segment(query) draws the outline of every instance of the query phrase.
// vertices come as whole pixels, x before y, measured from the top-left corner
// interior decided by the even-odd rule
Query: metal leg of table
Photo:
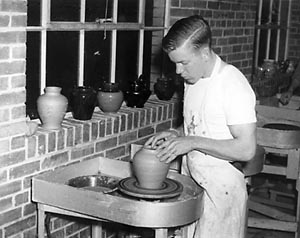
[[[92,238],[102,238],[102,223],[100,222],[94,225],[92,225]]]
[[[42,204],[38,204],[38,228],[37,226],[38,232],[38,238],[44,238],[45,228],[45,212],[44,208]]]
[[[160,229],[155,229],[155,238],[167,238],[168,236],[168,229],[162,229],[164,228]]]

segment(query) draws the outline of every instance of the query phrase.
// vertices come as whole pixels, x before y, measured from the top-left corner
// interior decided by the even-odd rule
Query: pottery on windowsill
[[[74,119],[83,120],[90,120],[93,114],[96,105],[97,99],[97,93],[93,88],[89,87],[79,86],[81,87],[74,87],[70,95],[70,99],[69,99],[73,117]]]
[[[97,97],[98,105],[102,112],[117,112],[120,108],[122,104],[124,97],[123,93],[119,88],[118,84],[116,83],[107,83],[107,82],[103,84],[103,86],[98,90]]]

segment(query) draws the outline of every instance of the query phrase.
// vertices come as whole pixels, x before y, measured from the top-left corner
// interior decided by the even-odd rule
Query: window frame
[[[145,10],[146,0],[139,0],[138,21],[137,23],[126,23],[117,21],[118,9],[118,2],[123,0],[113,0],[113,10],[111,19],[99,19],[101,23],[97,22],[85,22],[86,0],[80,0],[80,22],[75,22],[67,21],[65,22],[51,21],[50,17],[51,15],[51,0],[41,0],[40,17],[40,26],[27,26],[26,31],[41,32],[40,51],[40,75],[39,79],[40,87],[40,94],[42,94],[44,89],[46,86],[46,73],[47,41],[47,31],[79,31],[79,41],[78,78],[77,82],[78,86],[82,86],[84,83],[84,54],[85,32],[88,31],[112,31],[111,46],[111,55],[110,78],[110,82],[115,82],[116,64],[117,33],[117,32],[123,30],[128,31],[133,30],[138,31],[139,38],[138,47],[138,70],[137,75],[141,75],[143,70],[143,59],[144,37],[144,31],[163,31],[164,36],[169,28],[170,20],[170,8],[171,0],[165,0],[164,15],[164,24],[161,26],[145,26]],[[162,0],[153,0],[157,2]]]
[[[262,30],[267,30],[267,40],[266,44],[267,46],[265,52],[265,59],[270,59],[271,32],[273,30],[277,30],[276,47],[275,57],[275,61],[281,60],[279,58],[279,45],[281,40],[280,35],[281,30],[286,30],[285,44],[284,51],[284,59],[285,61],[288,57],[288,46],[290,26],[290,20],[292,0],[279,0],[279,8],[277,24],[270,24],[272,19],[272,9],[274,1],[275,0],[269,0],[269,14],[268,16],[269,24],[262,24],[261,20],[262,18],[262,9],[263,1],[266,1],[264,0],[259,0],[258,2],[257,23],[255,26],[256,35],[255,44],[256,45],[255,49],[254,64],[254,68],[258,67],[259,56],[260,46],[260,35]],[[281,23],[280,13],[281,15],[282,5],[283,1],[289,2],[288,3],[288,11],[287,15],[288,17],[286,26],[282,26],[280,23]]]

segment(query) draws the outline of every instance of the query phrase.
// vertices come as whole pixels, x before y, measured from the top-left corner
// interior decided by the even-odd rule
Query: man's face
[[[203,58],[202,49],[196,50],[193,48],[188,44],[183,44],[183,45],[176,49],[172,51],[168,54],[171,61],[175,63],[176,67],[176,73],[181,75],[184,79],[186,83],[190,84],[194,84],[195,83],[202,77],[204,77],[205,69],[205,62]]]

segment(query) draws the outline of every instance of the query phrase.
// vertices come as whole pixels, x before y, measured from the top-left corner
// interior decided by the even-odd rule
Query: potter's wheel
[[[162,187],[159,189],[146,189],[139,186],[137,181],[135,177],[130,177],[120,180],[118,186],[120,191],[127,195],[139,198],[150,199],[160,199],[171,198],[177,196],[181,194],[183,190],[183,187],[181,183],[175,180],[167,178],[166,179],[163,183]]]

